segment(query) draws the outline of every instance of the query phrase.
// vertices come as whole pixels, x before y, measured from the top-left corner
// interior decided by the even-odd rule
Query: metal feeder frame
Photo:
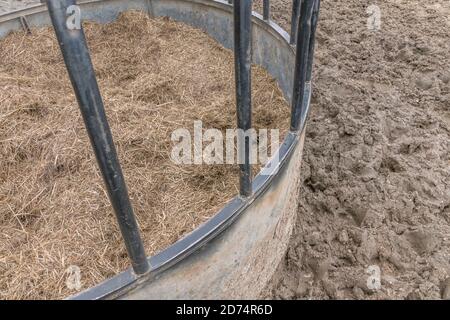
[[[312,88],[311,83],[316,30],[321,0],[293,0],[290,36],[270,19],[270,0],[263,0],[263,16],[252,11],[252,0],[91,0],[85,1],[65,0],[48,0],[36,6],[0,15],[0,39],[20,27],[30,34],[30,28],[53,25],[86,128],[126,247],[132,268],[68,299],[239,299],[260,298],[283,256],[294,224],[298,200],[300,168],[306,122],[309,114]],[[287,100],[291,102],[290,130],[278,151],[279,162],[266,164],[272,174],[258,175],[252,182],[249,158],[249,140],[245,140],[245,163],[241,164],[239,173],[240,193],[215,215],[192,232],[156,255],[147,258],[116,151],[83,29],[69,29],[66,24],[68,6],[76,5],[81,8],[82,18],[103,23],[114,21],[121,12],[133,9],[147,12],[152,17],[167,16],[203,30],[227,48],[234,49],[237,120],[237,127],[246,130],[251,128],[251,62],[260,64],[275,78]]]

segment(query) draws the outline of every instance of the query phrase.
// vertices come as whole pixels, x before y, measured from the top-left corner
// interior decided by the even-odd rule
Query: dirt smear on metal
[[[444,0],[426,2],[413,0],[368,2],[360,0],[326,1],[322,2],[317,39],[312,110],[307,129],[302,174],[301,200],[296,227],[286,257],[267,291],[267,297],[285,299],[428,299],[450,298],[450,68],[449,2]],[[273,18],[289,31],[291,1],[271,0]],[[379,5],[381,16],[381,30],[374,31],[368,29],[368,6]],[[376,282],[377,274],[369,275],[378,268],[380,272],[380,287]],[[260,8],[261,1],[256,1],[256,6]]]
[[[32,35],[13,33],[0,42],[0,163],[0,298],[21,299],[61,298],[76,293],[71,266],[77,266],[81,272],[82,291],[129,267],[127,255],[101,179],[52,28],[34,29]],[[216,128],[222,130],[235,127],[234,65],[232,52],[223,48],[203,32],[165,18],[151,19],[142,13],[132,12],[121,15],[116,22],[106,25],[87,23],[85,29],[107,114],[148,256],[171,244],[206,220],[238,192],[237,167],[230,165],[176,165],[169,159],[172,147],[171,134],[175,129],[186,128],[192,133],[194,120],[203,120],[203,129]],[[289,108],[274,80],[261,67],[253,67],[253,103],[255,128],[288,128]]]

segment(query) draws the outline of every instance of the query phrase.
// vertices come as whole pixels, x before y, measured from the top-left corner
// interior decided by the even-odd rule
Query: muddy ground
[[[420,1],[416,0],[366,1],[361,0],[325,1],[322,5],[317,42],[313,108],[307,130],[301,193],[302,202],[296,227],[285,259],[267,291],[267,298],[286,299],[425,299],[450,298],[450,82],[450,2],[446,0]],[[289,31],[291,0],[271,0],[273,19]],[[367,23],[369,5],[376,5],[380,8],[381,20],[380,31],[369,30]],[[376,283],[378,267],[380,272],[380,284]]]
[[[450,1],[375,1],[347,0],[343,1],[323,1],[317,37],[313,107],[307,130],[303,170],[303,181],[298,219],[288,252],[267,293],[268,298],[293,299],[417,299],[450,298],[450,34]],[[274,19],[289,31],[291,1],[277,0],[271,2]],[[380,31],[369,30],[367,9],[371,4],[379,5],[381,16]],[[378,271],[381,284],[377,283]]]

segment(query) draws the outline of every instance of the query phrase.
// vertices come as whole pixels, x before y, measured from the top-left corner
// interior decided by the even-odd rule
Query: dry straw
[[[0,43],[0,298],[23,299],[41,299],[60,298],[76,293],[66,288],[67,268],[72,265],[80,266],[83,290],[129,267],[127,255],[98,170],[52,28],[34,29],[31,36],[21,32],[11,34]],[[121,15],[116,22],[106,25],[86,23],[85,29],[101,91],[134,207],[148,254],[153,254],[171,244],[207,219],[237,192],[237,171],[235,166],[177,166],[170,161],[171,131],[183,127],[193,129],[193,120],[202,120],[204,128],[234,128],[235,122],[233,55],[203,32],[165,18],[151,19],[139,12],[129,12]],[[261,68],[253,67],[254,120],[257,127],[288,129],[288,108],[274,80]]]

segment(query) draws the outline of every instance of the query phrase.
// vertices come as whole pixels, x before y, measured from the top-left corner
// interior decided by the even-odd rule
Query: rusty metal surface
[[[301,157],[304,134],[300,136],[290,133],[281,147],[283,155],[279,173],[273,176],[258,176],[254,184],[254,197],[247,199],[236,198],[203,225],[170,247],[149,259],[153,269],[149,276],[137,279],[130,269],[72,298],[76,299],[129,298],[134,299],[257,298],[284,255],[298,204],[298,191]],[[195,0],[92,0],[78,2],[82,9],[83,18],[103,23],[111,22],[123,11],[134,9],[146,11],[155,16],[167,16],[205,31],[225,47],[232,48],[232,9],[227,1]],[[266,22],[255,12],[252,18],[252,60],[266,69],[277,81],[287,100],[291,100],[294,60],[294,52],[289,43],[289,35],[272,21]],[[30,27],[51,25],[45,5],[34,7],[0,16],[0,38],[10,32],[21,28],[20,16],[26,17]]]

